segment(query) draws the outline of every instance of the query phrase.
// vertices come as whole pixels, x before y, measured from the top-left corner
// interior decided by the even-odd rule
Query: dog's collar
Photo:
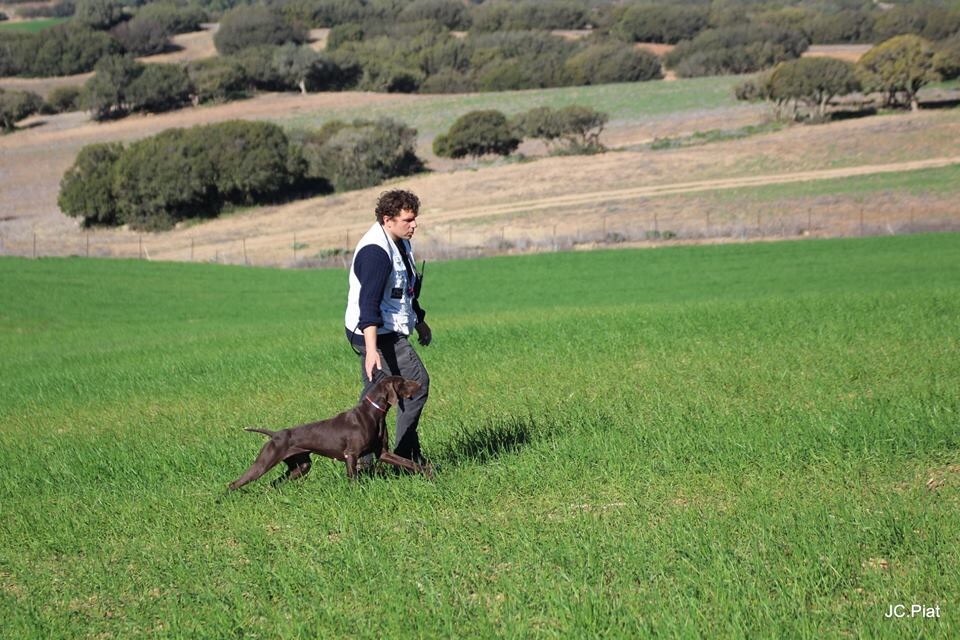
[[[387,413],[388,409],[383,408],[372,400],[371,400],[369,396],[364,396],[365,400],[371,404],[374,407],[384,413]]]

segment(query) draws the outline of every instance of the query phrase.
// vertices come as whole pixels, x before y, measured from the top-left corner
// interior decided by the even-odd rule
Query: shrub
[[[247,96],[247,89],[248,81],[243,69],[239,62],[229,57],[214,57],[206,59],[191,61],[186,68],[193,90],[193,102],[198,103],[225,101]]]
[[[107,56],[97,63],[94,74],[84,85],[81,98],[82,106],[92,112],[92,116],[96,121],[125,115],[129,108],[127,93],[129,86],[144,70],[145,66],[129,56]]]
[[[940,74],[943,79],[950,80],[960,77],[960,36],[957,36],[945,41],[938,46],[934,59],[934,67],[936,72]]]
[[[709,23],[709,7],[705,5],[698,6],[686,5],[629,5],[622,13],[619,20],[610,28],[612,34],[629,42],[653,42],[674,44],[683,40],[690,40],[707,27]]]
[[[81,87],[75,86],[64,86],[55,88],[51,90],[46,99],[47,108],[53,113],[62,113],[79,110],[80,106],[80,101]]]
[[[440,24],[449,29],[458,30],[468,30],[471,23],[471,17],[464,3],[459,0],[413,0],[399,12],[398,19],[403,22],[413,22],[429,20]]]
[[[167,32],[171,34],[189,33],[200,30],[203,22],[207,20],[206,11],[196,6],[179,6],[173,3],[165,2],[157,2],[143,5],[137,11],[133,19],[149,19],[162,25]]]
[[[601,151],[605,149],[598,139],[608,119],[608,115],[585,106],[571,105],[558,110],[557,117],[561,134],[568,142],[568,150],[578,152],[590,152]]]
[[[152,18],[138,15],[130,20],[122,23],[112,29],[111,34],[123,47],[126,52],[136,55],[143,56],[160,53],[167,47],[171,33],[164,24]]]
[[[137,77],[132,80],[126,89],[126,98],[132,111],[162,112],[178,108],[189,102],[192,88],[188,74],[182,66],[175,64],[148,64]]]
[[[519,2],[486,2],[473,9],[473,30],[479,32],[494,32],[536,30],[578,29],[585,27],[588,22],[588,13],[583,3],[572,0],[523,0]]]
[[[39,111],[44,103],[41,97],[35,93],[24,91],[12,91],[0,89],[0,131],[7,133],[14,130],[17,122]]]
[[[940,79],[934,67],[934,50],[929,42],[915,35],[904,35],[892,38],[872,48],[859,60],[858,65],[861,70],[861,81],[867,91],[880,91],[884,93],[886,102],[889,106],[908,105],[914,110],[919,108],[916,94],[925,84]]]
[[[763,25],[742,25],[704,31],[692,40],[682,42],[665,57],[667,65],[675,70],[678,76],[687,77],[728,74],[748,73],[771,67],[780,62],[799,57],[809,44],[802,35],[794,31]]]
[[[89,72],[102,57],[119,53],[121,48],[115,40],[105,33],[67,23],[47,29],[35,34],[17,34],[5,35],[0,43],[0,68],[12,75],[48,77]]]
[[[883,41],[899,35],[914,35],[933,41],[945,39],[960,32],[960,9],[949,9],[942,7],[938,7],[923,3],[918,3],[907,5],[896,5],[887,10],[881,12],[876,16],[874,30],[876,39]]]
[[[273,57],[277,47],[273,45],[261,45],[246,48],[229,57],[241,69],[248,87],[268,91],[282,91],[288,88],[287,82],[274,64]]]
[[[790,100],[803,102],[816,108],[819,118],[826,117],[826,106],[830,99],[837,95],[845,95],[859,90],[860,86],[855,65],[846,61],[823,57],[803,58],[782,63],[775,68],[769,78],[769,97],[778,102],[785,102]]]
[[[299,154],[291,156],[291,144],[281,127],[271,123],[259,122],[230,121],[193,130],[192,135],[202,139],[208,155],[212,158],[215,169],[214,185],[219,198],[225,202],[240,204],[249,204],[273,196],[300,179],[304,169],[299,163]]]
[[[540,32],[507,32],[505,33],[471,35],[467,40],[467,46],[471,49],[470,66],[477,89],[481,91],[495,91],[562,86],[571,84],[564,65],[568,57],[580,49],[580,45],[549,34]]]
[[[119,223],[119,219],[113,186],[116,163],[124,149],[120,143],[98,143],[82,147],[73,164],[66,172],[61,180],[58,198],[58,205],[62,212],[69,216],[82,218],[85,226],[98,225],[115,225]]]
[[[662,78],[660,61],[657,56],[647,51],[639,50],[630,45],[617,42],[608,42],[588,46],[565,61],[565,69],[574,85],[592,85],[609,83],[643,81]]]
[[[326,50],[332,52],[336,50],[346,43],[351,42],[362,42],[365,34],[362,25],[355,23],[344,23],[331,28],[328,34],[326,44]]]
[[[812,43],[825,44],[848,43],[864,43],[871,42],[874,37],[874,16],[871,12],[860,9],[852,9],[826,13],[816,13],[804,24],[804,31],[809,37]]]
[[[307,34],[302,28],[295,28],[277,13],[264,6],[252,5],[236,7],[225,13],[221,19],[219,28],[214,36],[214,43],[218,52],[224,55],[232,54],[247,48],[262,45],[280,45],[288,42],[305,43]]]
[[[302,171],[284,133],[278,126],[268,123],[228,122],[188,129],[173,129],[132,144],[118,159],[113,192],[120,220],[136,228],[154,230],[169,228],[183,218],[215,216],[227,202],[247,204],[275,197],[299,178]]]
[[[169,129],[155,136],[135,142],[126,149],[117,161],[113,191],[119,222],[137,229],[153,231],[171,228],[177,221],[192,217],[208,217],[217,214],[221,205],[214,186],[216,175],[214,160],[208,153],[204,136],[193,134],[184,129]]]
[[[117,0],[77,0],[74,16],[75,23],[97,30],[105,30],[119,23],[123,18],[123,5]]]
[[[357,120],[350,124],[340,121],[332,121],[316,132],[308,134],[302,142],[303,156],[307,163],[306,178],[325,181],[338,191],[370,187],[391,178],[413,174],[423,170],[423,163],[415,154],[416,130],[389,118],[376,121]]]
[[[470,112],[457,119],[447,133],[436,137],[433,146],[434,151],[438,156],[456,158],[471,156],[475,158],[488,154],[509,155],[519,146],[520,140],[511,129],[504,114],[496,110],[480,110]]]

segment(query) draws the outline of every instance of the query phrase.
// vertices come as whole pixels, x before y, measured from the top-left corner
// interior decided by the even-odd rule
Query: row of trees
[[[149,55],[161,52],[168,46],[170,37],[175,34],[198,30],[208,14],[197,7],[184,7],[169,3],[155,3],[143,5],[131,18],[117,0],[79,0],[71,20],[63,24],[34,33],[24,32],[5,33],[0,38],[0,76],[52,77],[88,72],[104,57],[126,53],[134,55]]]
[[[125,146],[120,143],[102,143],[85,146],[61,180],[58,204],[65,214],[82,219],[84,225],[126,226],[143,230],[167,230],[184,219],[214,217],[228,207],[271,202],[298,196],[371,187],[398,176],[411,175],[425,168],[415,151],[417,130],[390,119],[372,120],[332,121],[317,130],[299,130],[288,134],[272,123],[235,121],[183,129],[171,129]],[[540,139],[555,153],[578,153],[603,151],[599,138],[608,115],[575,105],[557,109],[542,106],[510,118],[496,110],[474,111],[459,118],[446,134],[436,138],[434,148],[438,155],[457,158],[490,154],[510,155],[524,139]]]
[[[390,120],[373,121],[333,122],[316,132],[301,132],[291,138],[278,126],[270,123],[235,121],[186,129],[171,129],[125,146],[117,142],[84,146],[62,179],[57,203],[65,214],[82,219],[85,225],[124,225],[143,230],[165,230],[185,219],[214,217],[227,207],[277,201],[293,195],[372,186],[390,178],[422,170],[423,164],[414,154],[415,130]]]
[[[473,34],[463,37],[433,28],[430,24],[418,23],[411,34],[409,26],[369,31],[359,25],[344,25],[331,30],[327,48],[332,60],[341,67],[359,70],[356,87],[362,90],[437,93],[507,90],[650,80],[663,77],[660,62],[656,56],[625,43],[613,41],[571,41],[545,32],[519,31]]]
[[[872,48],[856,64],[832,58],[805,58],[782,63],[771,70],[739,85],[736,90],[737,98],[745,100],[766,100],[775,104],[779,117],[787,113],[794,119],[812,116],[821,120],[829,117],[828,106],[833,98],[859,92],[881,94],[883,106],[918,109],[918,91],[926,85],[942,78],[960,76],[960,46],[938,50],[928,41],[913,34],[894,37]]]
[[[657,42],[675,44],[685,40],[692,40],[705,31],[735,26],[770,27],[789,30],[812,43],[825,44],[881,42],[897,35],[914,34],[932,40],[941,40],[960,32],[960,7],[948,8],[934,2],[915,2],[890,6],[872,2],[844,1],[845,2],[741,3],[703,2],[699,3],[626,3],[616,5],[599,17],[598,29],[633,42]]]

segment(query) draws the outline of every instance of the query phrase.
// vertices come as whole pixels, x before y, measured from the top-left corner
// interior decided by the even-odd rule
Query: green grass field
[[[473,110],[496,109],[510,116],[541,106],[559,108],[571,105],[584,105],[608,114],[612,123],[694,111],[743,105],[735,99],[733,87],[744,79],[740,76],[718,76],[670,82],[658,81],[515,91],[449,95],[423,95],[414,100],[399,100],[397,104],[369,105],[363,109],[362,117],[366,119],[389,117],[416,128],[420,137],[429,139],[447,130],[458,117]],[[353,120],[359,117],[355,108],[276,117],[277,121],[290,128],[316,128],[331,120]]]
[[[266,478],[230,496],[224,487],[247,467],[264,441],[243,426],[284,427],[333,414],[352,405],[359,390],[358,363],[341,336],[346,273],[117,261],[0,259],[0,636],[13,638],[616,637],[957,637],[960,632],[960,398],[960,235],[933,235],[540,255],[430,264],[423,296],[436,341],[421,352],[434,380],[421,436],[439,471],[435,480],[385,474],[349,483],[341,464],[319,459],[306,480],[274,491]],[[885,618],[891,605],[940,607],[940,618]]]
[[[69,20],[69,18],[44,18],[38,19],[0,23],[0,32],[17,32],[36,33],[63,23]]]

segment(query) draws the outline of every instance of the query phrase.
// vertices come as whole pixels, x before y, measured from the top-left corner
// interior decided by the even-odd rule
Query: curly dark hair
[[[384,192],[380,194],[375,209],[377,221],[382,225],[385,218],[392,218],[398,215],[405,210],[409,211],[416,215],[419,213],[420,202],[418,197],[410,191],[397,189]]]

